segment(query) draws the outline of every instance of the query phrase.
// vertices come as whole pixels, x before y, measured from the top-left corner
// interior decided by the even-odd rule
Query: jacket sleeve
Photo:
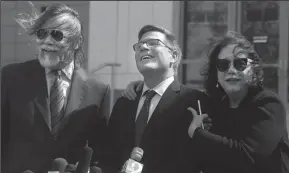
[[[8,78],[6,72],[7,74],[7,67],[3,67],[1,71],[1,150],[2,172],[5,172],[7,164],[8,149],[9,135],[9,124],[10,114],[9,110],[8,91]]]
[[[109,85],[107,85],[105,93],[103,97],[103,99],[100,105],[100,115],[106,118],[107,123],[110,117],[110,112],[111,114],[110,107],[113,105],[110,105],[110,100],[111,90]]]
[[[119,129],[118,124],[119,126],[119,113],[122,112],[122,108],[120,99],[118,99],[115,104],[112,110],[111,116],[108,122],[107,133],[106,137],[105,135],[105,140],[106,146],[105,144],[103,155],[101,159],[100,166],[103,170],[106,173],[111,173],[116,172],[118,171],[119,163],[119,158],[120,152],[115,144],[118,143],[115,141],[117,134],[117,129]]]
[[[90,111],[90,115],[91,113],[89,121],[87,125],[87,130],[89,145],[92,147],[93,151],[93,156],[91,161],[92,163],[91,164],[92,166],[96,165],[101,161],[104,154],[104,149],[106,145],[107,127],[107,118],[109,117],[110,109],[110,102],[109,104],[110,96],[110,89],[109,85],[104,85],[103,90],[102,100],[98,107],[94,104],[87,107]]]
[[[250,111],[250,124],[243,127],[242,132],[242,136],[238,139],[221,136],[199,128],[196,131],[192,139],[195,151],[198,152],[200,157],[206,162],[212,162],[215,164],[224,165],[227,167],[248,172],[253,172],[255,166],[263,161],[267,157],[272,154],[273,151],[277,146],[284,132],[284,123],[286,115],[285,110],[281,102],[276,97],[264,97],[252,103]],[[243,115],[244,117],[248,116]]]

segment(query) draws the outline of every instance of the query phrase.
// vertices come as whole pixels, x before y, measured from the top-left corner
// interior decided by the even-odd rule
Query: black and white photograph
[[[1,1],[1,56],[0,60],[1,98],[1,173],[289,173],[289,1],[94,1],[7,1]]]

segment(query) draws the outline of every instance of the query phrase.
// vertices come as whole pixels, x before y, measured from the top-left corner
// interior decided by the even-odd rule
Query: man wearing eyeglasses
[[[106,128],[106,119],[109,115],[109,86],[97,81],[91,74],[86,73],[82,66],[84,61],[82,27],[77,12],[63,4],[56,4],[50,6],[41,14],[34,19],[22,19],[16,20],[24,27],[28,34],[36,38],[37,48],[37,59],[21,63],[11,64],[2,68],[1,95],[1,108],[2,119],[1,124],[2,140],[2,173],[20,173],[26,170],[30,170],[36,173],[47,173],[51,168],[52,161],[56,158],[65,158],[70,164],[75,164],[81,157],[84,147],[88,140],[88,144],[94,151],[93,162],[99,159]]]
[[[144,165],[142,173],[194,173],[195,166],[192,160],[189,146],[190,140],[186,135],[192,116],[188,116],[187,106],[197,107],[197,100],[202,101],[205,96],[200,92],[180,84],[177,79],[177,72],[181,57],[181,50],[173,34],[169,31],[161,27],[150,25],[146,25],[139,31],[138,38],[138,43],[134,44],[133,48],[135,52],[135,59],[138,70],[144,76],[144,81],[138,85],[136,90],[137,96],[135,100],[130,100],[126,97],[120,97],[115,103],[108,126],[109,148],[110,155],[108,159],[106,167],[111,169],[110,172],[115,172],[120,170],[122,166],[129,157],[134,147],[139,147],[143,149],[144,153],[141,162]]]

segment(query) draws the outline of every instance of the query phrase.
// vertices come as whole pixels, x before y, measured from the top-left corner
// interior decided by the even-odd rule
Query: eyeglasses
[[[37,35],[38,39],[43,39],[48,36],[49,33],[54,40],[59,42],[60,41],[64,38],[63,32],[58,30],[50,30],[44,29],[39,29],[36,33],[36,37]]]
[[[149,47],[162,46],[166,47],[171,50],[173,49],[169,47],[160,40],[158,39],[150,39],[142,42],[139,42],[133,45],[133,50],[135,51],[139,51],[142,45],[145,44]]]
[[[252,60],[251,59],[245,58],[237,58],[233,60],[233,65],[236,70],[240,71],[244,71],[247,67],[250,64],[247,64],[252,62]],[[217,70],[221,72],[225,72],[229,70],[231,62],[230,60],[224,59],[217,59],[216,66]]]

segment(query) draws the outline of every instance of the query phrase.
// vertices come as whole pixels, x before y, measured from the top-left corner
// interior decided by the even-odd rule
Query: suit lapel
[[[67,105],[65,110],[64,117],[63,121],[62,121],[60,129],[61,129],[66,125],[69,120],[70,116],[71,113],[81,107],[81,104],[85,97],[87,93],[88,85],[86,81],[86,76],[85,72],[81,69],[74,71],[72,78],[71,85],[68,98],[67,99]]]
[[[164,116],[163,114],[172,104],[177,97],[180,90],[180,85],[178,81],[174,80],[170,86],[167,89],[161,98],[152,115],[147,125],[143,135],[143,139],[147,138],[147,137],[152,131],[154,124],[155,123],[159,123],[158,121],[158,117],[160,116]]]
[[[131,100],[127,106],[131,108],[131,111],[129,111],[128,119],[127,121],[129,122],[127,126],[125,127],[127,131],[126,134],[131,134],[131,146],[134,146],[135,142],[135,123],[137,110],[139,101],[141,97],[143,87],[144,83],[142,82],[137,86],[136,91],[136,95],[137,95],[135,100]],[[126,122],[125,120],[124,122]]]
[[[50,131],[51,129],[51,122],[50,113],[48,96],[47,85],[46,79],[45,72],[44,68],[39,64],[38,60],[36,60],[35,68],[32,68],[32,69],[28,75],[28,79],[30,79],[30,82],[28,82],[31,86],[30,85],[31,90],[30,90],[35,96],[33,100],[36,107],[38,109],[46,123]]]

